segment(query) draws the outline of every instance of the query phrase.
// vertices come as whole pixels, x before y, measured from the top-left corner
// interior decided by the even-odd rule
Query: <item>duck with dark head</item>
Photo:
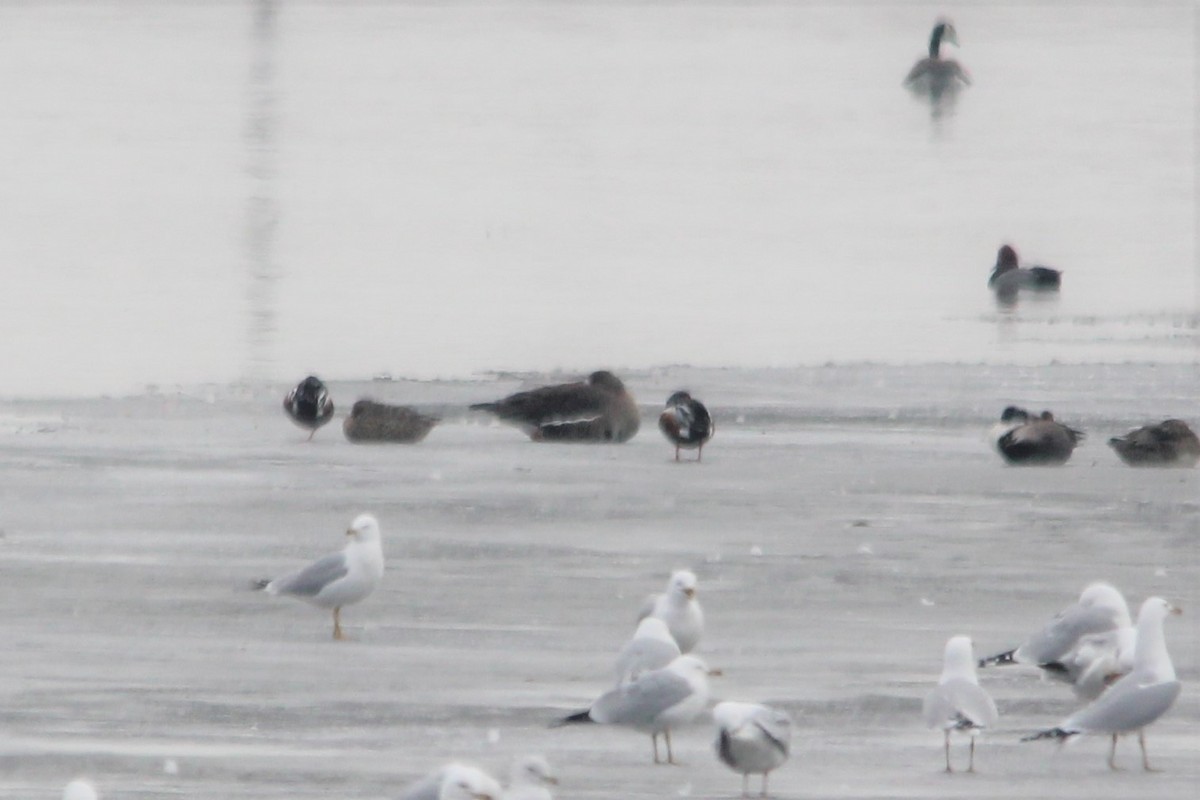
[[[995,293],[997,301],[1003,305],[1010,305],[1015,303],[1020,290],[1025,289],[1040,292],[1057,292],[1061,285],[1061,271],[1044,266],[1021,267],[1015,249],[1006,243],[999,249],[996,262],[987,284]]]
[[[928,56],[919,60],[911,69],[904,81],[904,85],[917,94],[928,98],[936,104],[953,96],[960,88],[971,84],[970,77],[960,64],[953,59],[941,57],[941,47],[944,42],[958,46],[957,31],[949,20],[939,19],[933,27],[930,38]]]

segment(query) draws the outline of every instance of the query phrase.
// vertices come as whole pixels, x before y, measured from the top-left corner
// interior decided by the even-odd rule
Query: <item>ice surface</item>
[[[333,383],[335,402],[366,392],[443,413],[448,419],[417,447],[349,445],[332,424],[308,444],[278,407],[287,387],[209,387],[112,399],[9,401],[0,433],[0,565],[7,643],[0,653],[4,727],[0,733],[0,796],[50,796],[73,775],[88,774],[108,797],[380,798],[452,758],[472,760],[499,774],[518,753],[543,751],[559,769],[563,796],[592,797],[732,796],[739,782],[716,761],[707,725],[679,731],[673,738],[681,769],[650,766],[643,737],[621,730],[549,730],[546,723],[591,701],[609,686],[611,660],[632,631],[643,596],[677,566],[697,571],[708,622],[699,654],[725,675],[712,681],[714,696],[768,702],[796,719],[792,760],[771,779],[783,797],[991,797],[1052,795],[1190,797],[1197,780],[1197,627],[1187,613],[1167,627],[1168,645],[1185,688],[1182,699],[1149,733],[1151,756],[1163,774],[1108,773],[1105,742],[1090,738],[1061,752],[1017,738],[1068,716],[1076,703],[1068,687],[1040,681],[1031,667],[986,671],[980,678],[1003,715],[980,751],[970,787],[941,774],[940,738],[920,722],[921,699],[939,673],[946,636],[969,633],[982,653],[1012,646],[1087,581],[1103,578],[1121,587],[1133,603],[1157,593],[1191,612],[1197,606],[1200,470],[1130,470],[1102,442],[1143,419],[1194,414],[1197,379],[1193,366],[1116,365],[1007,370],[984,366],[838,367],[783,371],[673,369],[631,374],[627,381],[648,415],[683,385],[707,402],[720,427],[703,464],[674,464],[672,447],[650,426],[621,446],[542,446],[462,410],[523,381]],[[387,573],[379,589],[348,616],[350,643],[330,642],[327,623],[301,604],[279,603],[248,590],[248,582],[322,551],[355,513],[375,512],[386,532]],[[1007,468],[981,436],[1001,407],[1019,399],[1091,433],[1066,467]]]

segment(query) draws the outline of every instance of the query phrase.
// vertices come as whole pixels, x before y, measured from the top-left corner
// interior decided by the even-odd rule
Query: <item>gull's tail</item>
[[[1065,740],[1077,733],[1077,731],[1072,731],[1066,730],[1060,727],[1047,729],[1021,738],[1022,742],[1050,739],[1061,741]]]
[[[571,724],[580,724],[594,722],[590,716],[590,709],[585,709],[565,717],[551,722],[549,727],[554,728],[565,726]]]
[[[990,666],[1001,666],[1016,663],[1015,656],[1016,649],[1008,651],[984,658],[978,660],[978,668],[984,668]]]

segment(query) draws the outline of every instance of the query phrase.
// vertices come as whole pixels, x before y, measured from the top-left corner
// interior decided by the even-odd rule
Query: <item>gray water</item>
[[[90,394],[211,381],[289,381],[310,370],[331,378],[467,375],[489,369],[640,368],[663,364],[781,366],[867,360],[885,363],[1194,361],[1197,357],[1197,288],[1194,237],[1194,13],[1191,3],[922,5],[769,3],[121,3],[3,4],[0,207],[6,209],[0,261],[10,280],[0,300],[0,349],[5,395]],[[962,47],[953,52],[975,80],[951,113],[938,118],[899,86],[942,12],[953,13]],[[984,284],[1002,242],[1065,272],[1061,298],[998,310]]]

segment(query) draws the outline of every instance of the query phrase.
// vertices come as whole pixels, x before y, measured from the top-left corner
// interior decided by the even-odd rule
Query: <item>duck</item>
[[[686,391],[676,391],[667,399],[665,408],[659,418],[659,427],[663,434],[675,447],[675,462],[680,461],[680,449],[697,449],[697,462],[702,461],[702,448],[715,434],[715,424],[705,405],[700,401],[695,399]]]
[[[331,420],[334,414],[334,404],[324,383],[317,376],[309,375],[294,387],[286,396],[283,402],[283,408],[286,413],[298,426],[311,430],[307,441],[311,441],[317,430]]]
[[[949,20],[939,19],[935,23],[930,36],[928,56],[916,62],[904,80],[904,84],[911,90],[919,94],[926,95],[936,101],[957,91],[960,87],[971,84],[970,77],[956,60],[941,57],[941,46],[944,42],[958,46],[957,32],[954,26]]]
[[[350,415],[343,421],[343,431],[346,439],[354,443],[416,443],[422,441],[434,426],[438,424],[441,418],[423,414],[410,407],[383,404],[369,399],[359,399],[354,403]]]
[[[1020,289],[1028,289],[1036,291],[1058,291],[1061,286],[1061,271],[1046,266],[1020,267],[1017,253],[1011,245],[1005,244],[999,248],[995,265],[988,281],[988,285],[995,293],[998,300],[1005,303],[1014,302]]]
[[[473,404],[469,409],[493,414],[502,421],[513,425],[524,431],[535,442],[558,442],[623,443],[635,436],[640,426],[640,414],[635,401],[620,379],[611,372],[602,370],[591,373],[586,381],[546,386],[513,394],[497,401]]]
[[[1060,465],[1069,460],[1075,447],[1085,436],[1083,432],[1057,422],[1050,411],[1043,411],[1040,416],[1033,416],[1026,410],[1010,405],[1002,412],[1001,421],[1003,431],[996,440],[996,447],[1007,462],[1016,465]]]
[[[1156,424],[1149,424],[1128,433],[1123,436],[1110,438],[1108,442],[1123,462],[1131,466],[1195,467],[1200,461],[1200,440],[1192,429],[1182,420],[1169,419]]]

